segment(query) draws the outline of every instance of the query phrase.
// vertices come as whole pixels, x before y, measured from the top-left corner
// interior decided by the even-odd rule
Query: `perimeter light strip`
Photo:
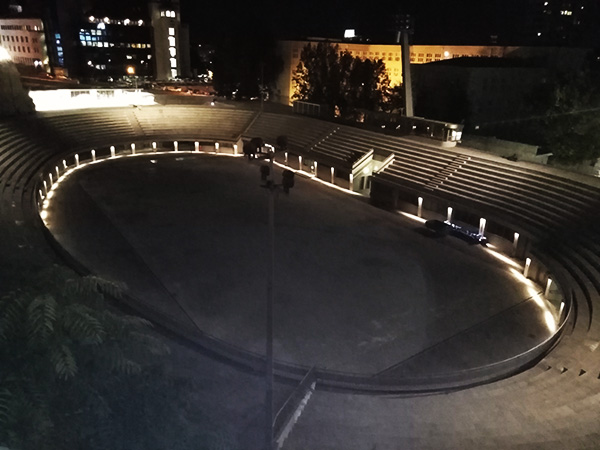
[[[362,196],[361,194],[339,186],[337,185],[320,179],[314,175],[307,172],[289,167],[276,161],[273,161],[273,164],[278,166],[278,167],[286,169],[304,176],[315,181],[332,188],[336,189],[345,193],[357,196]]]
[[[111,156],[100,158],[95,158],[95,153],[92,149],[89,154],[94,158],[90,161],[80,162],[79,158],[79,154],[75,154],[75,165],[67,170],[59,177],[55,181],[51,181],[50,189],[47,189],[47,182],[44,178],[43,182],[45,187],[45,195],[40,188],[40,195],[42,202],[42,207],[40,211],[40,216],[47,228],[49,228],[49,216],[50,200],[54,197],[54,193],[61,183],[75,171],[87,166],[100,163],[111,160],[141,156],[185,154],[195,155],[199,152],[191,151],[165,151],[124,154],[112,156],[111,150]],[[219,153],[219,156],[225,156],[237,158],[242,157],[243,155],[223,153]],[[207,152],[203,154],[215,154]],[[53,178],[51,172],[49,177]]]

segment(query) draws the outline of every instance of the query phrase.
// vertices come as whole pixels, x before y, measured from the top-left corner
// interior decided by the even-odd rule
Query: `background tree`
[[[600,86],[595,75],[590,72],[585,72],[560,77],[556,83],[542,95],[540,102],[545,111],[544,116],[536,125],[538,129],[537,134],[541,136],[541,141],[545,150],[553,153],[553,158],[562,163],[574,163],[594,161],[600,156]]]
[[[387,107],[392,93],[384,62],[380,60],[375,61],[368,59],[363,60],[353,57],[348,51],[340,52],[338,45],[334,45],[324,42],[320,42],[316,45],[307,44],[302,50],[299,63],[293,75],[294,90],[293,99],[328,105],[332,108],[338,106],[343,113],[348,113],[355,109],[379,110]]]

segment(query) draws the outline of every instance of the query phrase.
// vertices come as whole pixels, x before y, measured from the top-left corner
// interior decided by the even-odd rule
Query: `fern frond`
[[[0,425],[5,425],[10,420],[10,416],[12,396],[8,389],[0,389]],[[4,427],[0,426],[0,429]]]
[[[18,295],[18,293],[13,292],[1,298],[0,305],[0,320],[2,331],[6,340],[10,336],[21,332],[25,321],[27,304],[29,300],[25,295]]]
[[[36,298],[27,306],[27,331],[30,344],[46,340],[51,335],[54,330],[54,325],[56,321],[56,309],[57,305],[55,299],[49,296],[41,296]]]
[[[89,275],[70,283],[66,286],[69,292],[81,295],[88,295],[98,293],[105,293],[115,298],[121,298],[123,290],[125,289],[124,283],[108,280],[97,276]]]
[[[104,340],[106,333],[104,327],[98,319],[92,315],[93,311],[88,308],[85,305],[75,304],[69,306],[63,313],[61,317],[61,324],[66,334],[74,340],[87,344],[101,344]]]
[[[55,372],[59,378],[65,380],[74,376],[77,372],[77,365],[74,357],[71,351],[67,345],[62,344],[50,350],[50,360],[54,367]]]

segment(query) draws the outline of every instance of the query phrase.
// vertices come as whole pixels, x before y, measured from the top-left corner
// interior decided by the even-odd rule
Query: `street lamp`
[[[294,186],[294,172],[285,169],[282,174],[282,184],[275,184],[273,171],[275,152],[275,148],[268,144],[270,159],[269,165],[261,165],[260,169],[261,179],[264,183],[260,186],[269,190],[268,211],[269,260],[268,266],[267,287],[266,328],[266,339],[265,392],[265,450],[272,450],[274,445],[273,426],[273,392],[274,370],[273,345],[273,330],[274,320],[273,316],[274,300],[274,290],[275,244],[274,206],[274,200],[276,191],[282,188],[285,193],[289,193],[289,189]]]
[[[134,78],[135,88],[137,91],[137,79],[135,67],[130,65],[131,66],[127,66],[126,71],[126,73],[130,76]]]

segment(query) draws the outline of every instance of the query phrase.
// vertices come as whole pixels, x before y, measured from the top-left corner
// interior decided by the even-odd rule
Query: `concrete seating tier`
[[[577,315],[571,334],[566,334],[555,350],[529,370],[492,384],[439,396],[395,398],[316,391],[284,445],[284,449],[316,448],[323,449],[356,448],[525,448],[596,448],[600,439],[597,416],[600,411],[600,360],[596,354],[600,345],[600,232],[589,217],[596,216],[600,199],[600,188],[550,174],[413,141],[340,126],[307,118],[263,113],[255,120],[254,112],[204,107],[159,106],[40,114],[17,122],[0,121],[0,216],[6,221],[23,220],[23,210],[35,211],[32,188],[43,168],[45,177],[64,156],[70,165],[75,150],[162,137],[169,139],[199,138],[232,139],[244,132],[245,137],[261,137],[271,143],[280,135],[287,135],[291,149],[344,164],[371,150],[395,155],[394,163],[374,177],[413,191],[479,206],[520,224],[533,234],[544,233],[545,237],[534,243],[533,255],[551,263],[562,287],[576,301]]]
[[[108,109],[74,111],[55,113],[44,113],[40,115],[49,128],[53,128],[66,141],[72,143],[85,143],[95,145],[107,144],[114,141],[116,136],[123,139],[132,139],[137,135],[131,111],[131,108],[106,108]]]
[[[248,139],[259,137],[263,139],[268,143],[274,145],[278,136],[286,136],[288,140],[288,148],[293,151],[302,152],[315,142],[328,134],[337,128],[337,125],[332,123],[295,115],[283,115],[271,113],[261,113],[251,126],[244,132],[243,136]]]
[[[349,127],[343,126],[337,128],[312,146],[309,150],[308,154],[313,156],[316,159],[328,161],[330,164],[349,167],[362,156],[372,149],[370,145],[357,139],[357,135],[355,130]]]
[[[133,114],[138,123],[142,133],[148,138],[164,136],[177,136],[181,139],[188,138],[192,139],[198,136],[218,140],[237,141],[241,133],[249,124],[254,117],[256,113],[252,111],[221,107],[199,106],[164,106],[142,107],[133,110]]]

